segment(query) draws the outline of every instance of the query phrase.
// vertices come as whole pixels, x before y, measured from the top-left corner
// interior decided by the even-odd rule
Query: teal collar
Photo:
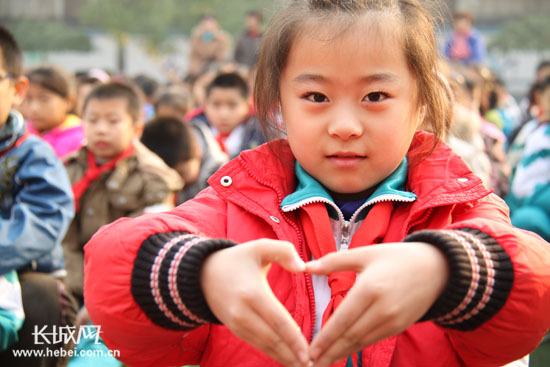
[[[287,212],[295,210],[305,205],[316,202],[325,202],[331,216],[343,220],[343,215],[325,188],[305,171],[300,164],[296,160],[295,171],[298,181],[298,185],[296,191],[284,198],[281,204],[282,211]],[[410,202],[415,201],[418,197],[413,193],[405,190],[408,171],[408,164],[405,157],[396,170],[380,184],[376,190],[354,214],[351,221],[355,219],[362,219],[367,213],[362,211],[373,204],[383,201]]]

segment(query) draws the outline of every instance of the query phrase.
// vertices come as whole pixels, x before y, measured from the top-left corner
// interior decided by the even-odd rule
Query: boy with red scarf
[[[83,246],[100,227],[122,217],[135,217],[147,212],[171,209],[174,202],[174,192],[181,189],[182,184],[178,174],[167,166],[160,158],[150,151],[135,138],[141,124],[141,103],[138,95],[132,87],[121,83],[111,83],[97,86],[85,100],[83,110],[84,129],[87,145],[67,160],[65,165],[70,178],[75,199],[76,215],[63,242],[68,274],[67,283],[70,291],[82,302],[83,266]]]

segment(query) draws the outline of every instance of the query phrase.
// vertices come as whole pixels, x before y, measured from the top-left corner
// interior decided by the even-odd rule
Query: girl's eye
[[[305,94],[304,98],[311,102],[320,103],[327,102],[328,100],[328,98],[324,95],[320,93],[312,92]]]
[[[371,92],[373,93],[369,93],[365,98],[368,102],[380,102],[388,98],[388,95],[386,93],[380,92]]]

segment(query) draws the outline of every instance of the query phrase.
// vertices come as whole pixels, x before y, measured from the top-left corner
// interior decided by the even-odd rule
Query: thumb
[[[314,274],[329,274],[340,271],[352,271],[359,272],[363,270],[365,257],[356,250],[345,250],[340,252],[335,252],[328,254],[317,260],[314,260],[306,263],[306,270],[304,271]]]
[[[285,241],[265,239],[263,240],[256,241],[256,250],[261,258],[262,263],[266,265],[273,262],[280,264],[285,269],[292,272],[301,272],[305,271],[305,263],[300,257],[292,243]]]

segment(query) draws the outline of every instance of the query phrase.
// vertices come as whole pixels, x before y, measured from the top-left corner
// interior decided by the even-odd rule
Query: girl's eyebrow
[[[370,74],[360,78],[360,82],[367,84],[375,82],[396,82],[400,80],[399,76],[395,74],[388,72],[381,72],[379,73]],[[295,83],[301,83],[313,81],[316,82],[329,82],[329,79],[324,76],[320,74],[306,73],[302,73],[294,78],[293,81]]]

